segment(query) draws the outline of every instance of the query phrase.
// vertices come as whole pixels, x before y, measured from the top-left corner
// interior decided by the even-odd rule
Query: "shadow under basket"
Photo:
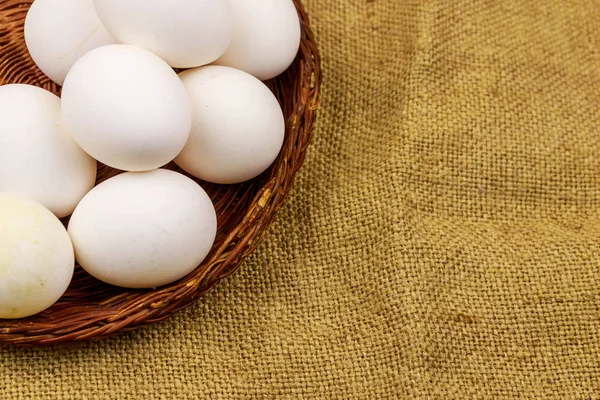
[[[286,120],[286,135],[282,151],[270,169],[255,179],[238,185],[217,185],[198,181],[213,200],[218,218],[218,231],[215,244],[205,261],[186,277],[170,285],[151,290],[135,290],[116,287],[98,281],[77,265],[72,283],[63,297],[51,308],[32,317],[16,320],[0,320],[0,342],[28,346],[96,340],[163,320],[192,303],[212,288],[222,279],[234,272],[242,259],[252,252],[281,207],[293,184],[295,175],[303,162],[311,134],[319,101],[321,78],[320,60],[314,36],[309,26],[308,18],[300,0],[294,0],[300,17],[302,33],[300,50],[293,64],[284,74],[266,83],[280,101]],[[0,84],[21,83],[36,85],[59,95],[60,87],[49,80],[33,63],[25,45],[23,27],[26,13],[33,0],[0,0]],[[98,183],[122,172],[99,164]],[[182,172],[175,164],[171,163],[166,168]]]

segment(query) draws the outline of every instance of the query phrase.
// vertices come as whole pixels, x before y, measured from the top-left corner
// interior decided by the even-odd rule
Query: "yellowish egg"
[[[2,192],[0,192],[0,319],[22,318],[36,314],[50,307],[63,295],[71,281],[74,270],[74,251],[66,229],[54,214],[36,202]]]

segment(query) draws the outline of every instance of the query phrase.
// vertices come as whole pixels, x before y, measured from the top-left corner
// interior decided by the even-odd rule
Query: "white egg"
[[[96,177],[96,161],[83,151],[66,131],[62,128],[60,101],[58,97],[43,89],[29,85],[13,84],[0,87],[0,191],[12,193],[37,201],[61,218],[71,214],[80,200],[94,185]]]
[[[153,171],[121,174],[98,185],[83,199],[75,211],[69,223],[68,230],[73,242],[77,260],[86,271],[97,278],[113,285],[131,288],[152,288],[170,283],[183,277],[195,269],[209,253],[215,239],[217,223],[215,210],[211,200],[202,188],[192,180],[181,174],[168,170],[159,169]]]
[[[72,136],[83,149],[99,161],[114,168],[131,171],[143,171],[158,168],[173,160],[184,146],[189,136],[191,124],[191,110],[186,90],[175,72],[159,57],[143,49],[126,45],[110,45],[93,50],[82,57],[73,67],[67,76],[62,91],[62,113],[65,124]]]
[[[65,77],[70,68],[82,55],[95,48],[117,42],[105,29],[96,14],[92,0],[35,0],[28,12],[24,27],[26,44],[33,60],[44,73],[52,80],[60,85],[64,82]]]
[[[236,183],[251,179],[263,172],[273,163],[281,149],[285,134],[285,126],[284,117],[278,101],[266,85],[251,75],[239,70],[222,66],[207,66],[182,72],[180,76],[188,92],[191,101],[193,118],[191,135],[186,145],[175,161],[178,165],[189,173],[201,179],[212,182],[226,184]]]
[[[210,63],[222,55],[231,41],[233,28],[233,19],[229,3],[225,0],[179,0],[157,1],[121,0],[94,0],[98,15],[106,27],[121,43],[133,45],[144,48],[158,55],[173,67],[185,68],[194,67]]]
[[[54,304],[65,292],[72,278],[74,270],[74,256],[72,244],[63,225],[51,212],[38,203],[13,195],[0,192],[0,318],[5,319],[22,318],[39,313]]]
[[[246,71],[262,80],[270,79],[284,72],[292,63],[299,49],[301,34],[299,18],[293,0],[230,0],[234,18],[234,32],[232,41],[225,53],[214,64],[229,66]]]

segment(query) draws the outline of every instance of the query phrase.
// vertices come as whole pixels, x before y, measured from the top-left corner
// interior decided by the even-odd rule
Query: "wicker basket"
[[[241,260],[256,248],[257,243],[274,219],[293,183],[295,174],[302,165],[311,134],[319,101],[319,91],[321,80],[320,59],[306,13],[299,0],[294,0],[301,18],[302,38],[300,51],[291,68],[281,76],[267,83],[282,104],[287,123],[285,140],[282,152],[272,167],[254,180],[238,185],[217,185],[200,182],[212,198],[216,208],[219,227],[215,244],[209,256],[195,271],[176,283],[153,290],[134,290],[119,288],[102,283],[77,266],[72,284],[61,300],[51,308],[36,316],[19,320],[0,320],[0,342],[24,345],[42,345],[99,339],[163,320],[189,305],[213,287],[220,280],[234,272]],[[32,0],[0,0],[0,84],[25,83],[39,86],[58,94],[60,88],[43,75],[31,60],[24,43],[23,26],[25,17]],[[120,172],[102,165],[98,169],[98,183]],[[173,163],[168,168],[182,172]]]

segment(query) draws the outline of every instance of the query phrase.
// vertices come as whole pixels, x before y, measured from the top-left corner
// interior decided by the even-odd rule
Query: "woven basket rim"
[[[220,223],[216,244],[208,257],[196,270],[180,281],[152,290],[133,290],[114,287],[100,283],[78,267],[72,286],[59,302],[49,309],[35,316],[18,320],[0,320],[0,343],[24,346],[36,346],[97,340],[161,321],[192,304],[238,268],[241,261],[255,249],[290,192],[297,172],[303,163],[310,140],[319,104],[322,75],[319,53],[306,11],[300,0],[293,0],[300,18],[302,35],[299,53],[289,71],[266,83],[279,98],[286,117],[286,137],[282,152],[272,167],[255,180],[239,185],[217,185],[202,183],[213,199]],[[33,0],[0,0],[0,84],[19,83],[34,84],[58,94],[61,89],[41,73],[33,63],[25,47],[23,35],[23,24],[26,13]],[[120,172],[100,165],[98,183]],[[185,173],[172,163],[168,168]]]

